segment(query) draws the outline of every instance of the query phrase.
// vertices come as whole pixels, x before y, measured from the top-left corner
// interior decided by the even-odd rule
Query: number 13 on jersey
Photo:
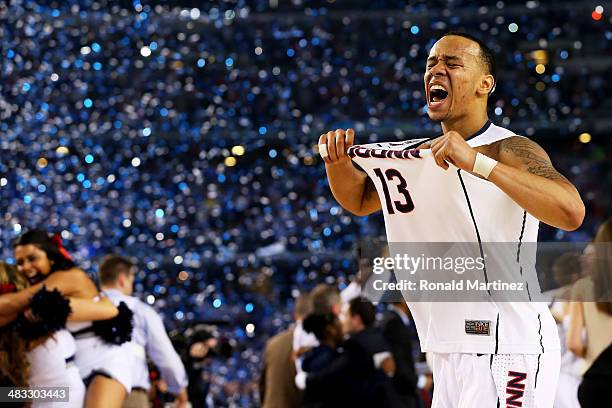
[[[375,168],[374,172],[379,179],[380,180],[385,198],[387,210],[389,214],[395,214],[396,211],[400,213],[408,213],[414,210],[414,204],[409,192],[407,189],[407,183],[405,179],[399,171],[392,168],[388,169],[383,172],[380,168]],[[390,184],[392,185],[396,183],[395,187],[397,193],[401,195],[400,200],[393,200],[389,188],[389,182],[394,182]]]

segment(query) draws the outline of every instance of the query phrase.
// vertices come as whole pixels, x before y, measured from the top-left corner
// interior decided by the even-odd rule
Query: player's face
[[[14,250],[14,255],[16,260],[18,271],[27,278],[31,285],[43,280],[51,271],[51,263],[44,251],[32,244],[16,246]]]
[[[427,100],[428,116],[435,121],[454,120],[469,113],[471,106],[476,99],[479,84],[485,74],[480,59],[480,49],[478,44],[466,38],[452,35],[442,38],[434,44],[428,57],[424,78],[425,92]]]

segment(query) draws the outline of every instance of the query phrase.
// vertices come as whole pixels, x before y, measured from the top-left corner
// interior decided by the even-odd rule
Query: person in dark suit
[[[262,408],[297,408],[301,406],[302,392],[296,386],[294,380],[296,369],[292,356],[295,325],[291,325],[290,327],[268,340],[264,354],[264,365],[260,380],[260,392]],[[294,310],[294,317],[296,321],[301,320],[311,312],[312,306],[311,298],[306,293],[297,298]]]
[[[582,408],[600,407],[603,401],[609,400],[609,390],[612,383],[612,342],[596,359],[588,370],[584,373],[583,378],[578,390],[578,398]]]
[[[392,356],[381,333],[373,326],[375,319],[375,307],[363,298],[355,298],[350,302],[348,311],[344,319],[350,337],[341,345],[342,353],[322,368],[313,369],[308,354],[304,356],[304,372],[299,373],[295,380],[297,384],[306,388],[305,399],[308,403],[307,407],[324,408],[328,407],[349,406],[356,408],[375,407],[397,408],[399,403],[391,379],[395,369]],[[332,332],[328,329],[336,323],[333,319],[327,319],[327,330],[322,332],[328,334]]]
[[[384,314],[379,326],[390,348],[395,361],[396,369],[393,379],[394,386],[403,408],[418,408],[417,377],[413,355],[413,343],[416,339],[416,335],[413,324],[411,320],[408,308],[405,302],[396,302],[390,304],[388,309]]]

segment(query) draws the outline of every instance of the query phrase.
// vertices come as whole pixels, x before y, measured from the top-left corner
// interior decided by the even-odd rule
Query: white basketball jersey
[[[513,243],[517,245],[505,245],[514,253],[503,256],[490,254],[488,262],[495,259],[511,262],[520,257],[513,279],[523,281],[533,294],[540,291],[535,268],[535,243],[527,246],[526,242],[536,243],[539,221],[529,214],[494,184],[450,165],[449,169],[445,170],[437,166],[429,150],[413,150],[421,141],[411,140],[397,143],[380,143],[352,146],[348,154],[368,175],[373,182],[380,198],[389,243],[434,243],[438,242]],[[442,353],[537,354],[560,347],[555,323],[545,302],[502,302],[491,300],[454,302],[414,302],[404,294],[417,328],[422,350]],[[516,135],[510,131],[487,122],[483,128],[467,141],[473,147],[489,144]],[[485,331],[475,332],[469,329],[468,322],[488,322]]]

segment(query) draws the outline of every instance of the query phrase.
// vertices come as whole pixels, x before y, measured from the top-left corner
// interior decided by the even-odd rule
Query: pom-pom
[[[27,340],[34,340],[51,334],[65,327],[67,319],[71,312],[69,300],[56,289],[49,291],[43,286],[33,297],[30,302],[30,308],[29,313],[21,313],[16,320],[16,327],[20,335]]]
[[[92,328],[94,333],[108,343],[119,345],[125,342],[131,341],[131,337],[133,326],[133,313],[123,301],[117,307],[119,311],[118,315],[111,319],[93,322]]]

